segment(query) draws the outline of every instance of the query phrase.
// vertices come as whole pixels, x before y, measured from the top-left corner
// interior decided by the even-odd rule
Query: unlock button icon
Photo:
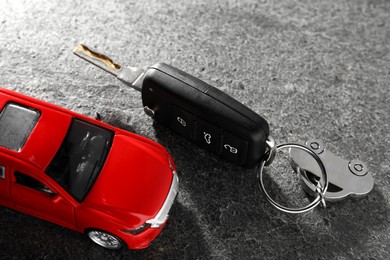
[[[184,127],[188,126],[187,125],[186,121],[182,118],[178,116],[177,119],[178,122]]]

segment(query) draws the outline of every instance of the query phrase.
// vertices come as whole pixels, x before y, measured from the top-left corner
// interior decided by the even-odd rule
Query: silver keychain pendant
[[[373,188],[374,184],[374,180],[366,165],[361,161],[356,159],[349,161],[344,159],[325,149],[321,140],[311,139],[304,143],[305,146],[317,154],[324,164],[328,176],[329,186],[327,191],[324,195],[324,198],[329,201],[335,201],[340,200],[349,196],[360,196],[368,194]],[[290,155],[292,159],[295,171],[301,176],[301,180],[305,191],[311,195],[315,195],[316,183],[321,177],[321,172],[318,166],[312,163],[312,160],[304,153],[301,150],[292,148],[290,151]]]
[[[349,196],[361,196],[367,194],[373,189],[374,181],[372,176],[364,163],[358,160],[354,160],[348,161],[341,158],[329,151],[324,149],[322,141],[315,139],[311,139],[304,143],[287,143],[275,146],[274,138],[270,137],[267,141],[268,153],[260,164],[258,175],[259,186],[265,195],[268,201],[277,209],[287,213],[303,213],[311,210],[319,205],[326,206],[325,200],[333,201],[342,199]],[[298,208],[293,208],[281,205],[271,198],[265,188],[263,180],[264,168],[272,163],[278,151],[288,148],[292,163],[293,168],[300,178],[304,190],[310,195],[314,197],[314,200],[306,206]]]

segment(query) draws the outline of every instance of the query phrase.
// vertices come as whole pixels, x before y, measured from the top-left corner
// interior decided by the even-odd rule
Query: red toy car
[[[178,191],[178,179],[172,158],[163,147],[153,141],[56,106],[0,87],[0,205],[44,219],[65,227],[87,234],[92,241],[106,248],[117,249],[126,246],[131,249],[143,249],[160,233],[165,224],[170,210]]]

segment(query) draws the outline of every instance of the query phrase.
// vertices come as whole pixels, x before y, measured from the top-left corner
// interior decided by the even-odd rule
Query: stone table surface
[[[0,259],[38,258],[43,259],[209,259],[390,259],[390,133],[390,2],[385,0],[333,1],[300,1],[296,0],[276,1],[238,0],[216,1],[161,1],[155,0],[131,1],[33,1],[8,0],[0,2],[0,86],[44,100],[88,116],[100,113],[104,121],[154,140],[169,148],[180,172],[181,182],[180,192],[169,221],[162,233],[147,249],[139,251],[109,251],[94,245],[82,234],[0,207]],[[327,203],[327,208],[317,208],[308,213],[293,215],[280,212],[272,207],[258,188],[256,176],[258,168],[243,169],[206,152],[160,125],[145,115],[139,93],[127,87],[109,75],[74,56],[71,50],[81,41],[109,55],[121,64],[145,67],[160,61],[171,64],[203,80],[234,97],[262,116],[269,122],[272,136],[280,143],[320,138],[330,150],[348,160],[356,158],[365,161],[375,181],[374,189],[366,196]],[[274,173],[280,169],[276,163],[270,172],[268,183],[274,194],[285,198],[284,203],[293,203],[301,191],[293,175]]]

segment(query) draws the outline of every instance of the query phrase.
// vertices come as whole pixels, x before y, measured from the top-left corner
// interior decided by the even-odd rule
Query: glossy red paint
[[[136,229],[147,221],[156,217],[166,200],[174,178],[175,166],[171,157],[162,146],[148,139],[112,126],[99,121],[33,98],[2,88],[0,88],[0,112],[10,102],[39,111],[40,115],[38,121],[24,145],[20,151],[14,151],[0,146],[0,172],[0,196],[0,204],[5,206],[52,222],[83,233],[87,230],[94,229],[106,231],[122,239],[130,249],[141,249],[147,247],[152,240],[158,235],[165,224],[158,227],[148,227],[137,235],[133,235],[127,231]],[[56,154],[67,134],[69,126],[74,118],[78,119],[114,132],[114,137],[107,158],[95,183],[81,202],[72,197],[66,190],[53,179],[44,172]],[[41,186],[37,188],[24,185],[25,180],[29,183],[31,177],[46,187]]]

